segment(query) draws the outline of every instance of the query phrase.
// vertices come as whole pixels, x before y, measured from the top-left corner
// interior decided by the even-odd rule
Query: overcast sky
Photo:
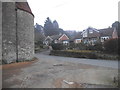
[[[44,22],[48,16],[53,22],[53,20],[57,20],[59,27],[65,30],[74,30],[81,31],[85,29],[90,26],[96,28],[96,29],[107,28],[109,25],[110,27],[112,23],[118,20],[118,4],[119,0],[27,0],[31,8],[33,13],[35,16],[35,23],[37,23],[43,26],[44,26]]]

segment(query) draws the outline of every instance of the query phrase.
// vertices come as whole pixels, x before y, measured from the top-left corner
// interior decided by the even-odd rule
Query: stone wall
[[[3,58],[2,56],[3,63],[8,63],[15,62],[16,60],[16,18],[15,3],[13,2],[3,2],[2,5],[2,50]]]
[[[0,2],[0,65],[2,62],[2,2]]]
[[[17,12],[17,24],[18,38],[18,55],[19,61],[24,60],[29,60],[33,58],[34,52],[34,29],[33,25],[34,25],[33,15],[32,15],[29,13],[18,9]]]
[[[34,19],[33,15],[23,10],[17,9],[16,11],[16,7],[15,2],[3,2],[2,5],[2,27],[3,27],[1,31],[0,32],[0,40],[2,40],[2,44],[0,41],[0,49],[2,53],[1,52],[0,55],[2,54],[3,57],[0,56],[0,58],[2,58],[3,63],[10,63],[18,61],[31,60],[34,56]],[[1,34],[2,31],[2,36]],[[1,49],[2,47],[2,51]]]

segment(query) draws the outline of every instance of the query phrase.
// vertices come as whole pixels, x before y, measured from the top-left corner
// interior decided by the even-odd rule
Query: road
[[[48,51],[47,53],[38,54],[34,55],[39,58],[44,57],[46,61],[49,57],[49,59],[54,59],[60,61],[64,61],[78,63],[92,65],[106,67],[118,69],[118,61],[108,60],[102,60],[98,59],[100,60],[95,59],[91,59],[79,58],[73,58],[69,57],[71,58],[67,57],[56,56],[52,56],[48,55]]]
[[[118,74],[117,65],[117,61],[96,60],[74,58],[55,56],[49,56],[48,53],[50,52],[42,52],[44,53],[39,53],[35,55],[38,59],[38,60],[30,62],[19,63],[15,64],[5,65],[3,67],[3,87],[6,88],[85,88],[83,87],[92,88],[97,87],[97,88],[101,87],[103,88],[108,87],[106,88],[114,86],[113,80],[115,76],[116,78]]]

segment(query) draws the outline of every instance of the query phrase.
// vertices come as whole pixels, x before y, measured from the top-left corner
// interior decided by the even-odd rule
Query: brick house
[[[115,28],[104,28],[106,29],[101,29],[99,30],[100,36],[100,40],[102,43],[107,40],[113,38],[118,38],[117,31]]]
[[[88,44],[94,45],[99,39],[100,35],[98,30],[94,28],[90,27],[87,28],[87,29],[82,32],[82,37],[83,43]]]
[[[98,30],[94,28],[90,27],[86,28],[88,29],[81,31],[83,32],[79,32],[77,36],[75,36],[74,43],[79,43],[83,42],[85,44],[96,45],[94,44],[98,42],[102,42],[102,43],[107,40],[113,38],[118,38],[118,33],[116,29],[117,28],[109,28],[111,27],[103,29],[98,29]]]
[[[57,35],[47,36],[44,41],[43,44],[48,45],[52,43],[59,43],[68,44],[69,42],[69,37],[65,34],[61,34]]]

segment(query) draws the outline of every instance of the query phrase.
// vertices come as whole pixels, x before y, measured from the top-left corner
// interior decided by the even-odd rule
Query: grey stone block
[[[2,2],[0,2],[0,64],[2,64]]]
[[[0,40],[2,40],[2,44],[1,42],[0,45],[0,51],[1,49],[0,55],[3,55],[1,56],[3,57],[0,56],[1,57],[3,61],[3,63],[10,63],[14,62],[19,61],[31,60],[34,56],[34,19],[33,15],[23,10],[17,9],[16,11],[16,7],[15,2],[3,2],[2,5],[2,27],[3,27],[1,31],[0,29],[0,37],[2,37],[2,39],[1,38]]]
[[[3,58],[2,56],[3,62],[8,63],[15,62],[16,60],[16,18],[15,3],[13,2],[3,2],[2,5],[2,40],[3,40],[2,44],[2,48]],[[10,42],[12,43],[9,43]]]

